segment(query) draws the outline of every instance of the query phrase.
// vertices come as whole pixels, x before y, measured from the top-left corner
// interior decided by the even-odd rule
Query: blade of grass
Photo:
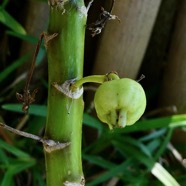
[[[146,155],[150,157],[152,156],[152,155],[147,147],[137,139],[135,139],[129,136],[126,136],[124,137],[120,135],[115,135],[114,133],[114,138],[112,138],[110,139],[114,141],[116,140],[126,146],[134,146],[138,148],[140,150]]]
[[[139,137],[139,141],[143,142],[154,139],[154,138],[158,138],[162,136],[166,133],[167,129],[165,128],[162,129],[154,131],[151,133],[140,138]]]
[[[94,164],[100,167],[107,169],[111,169],[115,167],[117,165],[104,159],[100,156],[96,156],[83,154],[83,159],[89,161],[89,162]]]
[[[15,37],[28,42],[33,44],[37,44],[38,40],[38,38],[27,34],[27,35],[15,32],[11,31],[6,31],[7,34]]]
[[[131,126],[127,126],[126,128],[122,129],[115,129],[114,131],[117,133],[127,133],[141,131],[149,130],[159,128],[167,127],[171,128],[182,127],[186,126],[186,114],[181,114],[179,115],[175,115],[168,117],[164,117],[156,119],[149,119],[144,121],[140,121],[135,124]]]
[[[32,115],[44,117],[46,117],[46,113],[47,107],[44,105],[36,105],[32,104],[34,105],[30,105],[29,114]],[[3,107],[2,108],[6,110],[12,111],[20,113],[23,113],[24,114],[22,110],[22,105],[20,104],[5,104],[1,106]]]
[[[161,138],[156,138],[158,139],[155,139],[151,141],[148,143],[146,144],[148,145],[146,145],[149,150],[151,153],[151,154],[155,153],[153,152],[158,149],[162,141],[162,140],[159,139]]]
[[[24,160],[21,164],[21,162],[18,164],[13,163],[11,166],[9,166],[8,170],[5,172],[1,186],[6,186],[10,185],[13,179],[13,175],[14,176],[18,173],[33,166],[35,163],[35,161],[30,159],[29,162],[24,162]]]
[[[3,0],[2,5],[1,4],[2,8],[5,8],[7,5],[9,1],[10,0]]]
[[[3,80],[4,81],[5,78],[8,78],[9,75],[21,65],[27,60],[28,60],[29,56],[30,55],[24,55],[24,56],[13,62],[12,63],[12,64],[2,71],[0,73],[0,84]]]
[[[154,156],[155,161],[156,160],[160,159],[159,158],[163,153],[167,147],[167,146],[170,141],[172,135],[173,129],[172,128],[168,130],[170,131],[168,131],[166,136],[165,137],[163,141],[158,149],[158,150]]]
[[[26,33],[25,29],[21,26],[21,24],[16,21],[8,12],[3,9],[4,8],[0,6],[0,22],[2,23],[14,31],[21,34],[26,34]]]
[[[118,141],[114,140],[113,139],[112,143],[118,150],[119,151],[124,151],[128,156],[133,158],[137,160],[145,165],[146,165],[147,168],[151,169],[153,166],[155,162],[154,161],[151,155],[151,157],[150,157],[145,154],[138,149],[137,147],[133,146],[123,145],[123,142]]]
[[[157,164],[153,158],[147,156],[135,148],[131,146],[125,146],[119,142],[117,141],[113,141],[114,144],[118,149],[119,150],[125,151],[129,156],[130,157],[134,157],[132,158],[136,159],[143,164],[150,170],[152,170],[153,175],[155,175],[157,179],[163,183],[163,184],[167,183],[166,184],[165,186],[179,186],[179,185],[172,175],[171,175],[161,166],[162,167],[157,166]],[[161,171],[164,176],[162,178]]]
[[[172,176],[162,165],[156,162],[151,171],[153,175],[157,178],[166,186],[180,186],[180,185]]]
[[[92,154],[98,154],[103,151],[109,146],[110,146],[110,143],[108,143],[108,138],[104,135],[103,135],[96,140],[92,144],[88,146],[83,149],[84,153],[87,152],[91,153]]]
[[[34,116],[36,117],[32,117],[28,122],[28,126],[26,130],[28,132],[33,134],[37,134],[39,131],[43,130],[44,126],[45,126],[46,118],[41,116]]]
[[[84,112],[83,119],[83,123],[90,127],[98,129],[98,131],[102,131],[103,130],[103,126],[101,122],[98,121],[98,120],[91,116],[85,113]],[[32,115],[46,117],[47,106],[45,105],[40,105],[32,104],[31,106],[30,104],[29,114]],[[6,110],[20,113],[24,113],[22,111],[22,105],[20,104],[5,104],[1,106],[3,107],[2,108]]]
[[[41,174],[41,171],[36,170],[35,166],[34,168],[33,166],[33,172],[32,170],[33,174],[33,182],[34,184],[33,185],[45,186],[45,183],[43,178]]]
[[[100,121],[93,117],[85,113],[84,114],[83,119],[83,123],[86,125],[96,129],[100,132],[102,132],[104,127],[102,123]]]
[[[8,165],[9,163],[8,159],[6,155],[2,149],[0,149],[0,162],[3,164]]]
[[[24,158],[25,159],[29,159],[30,157],[30,155],[13,146],[7,143],[0,139],[0,148],[4,149],[17,157],[23,159]]]
[[[131,161],[131,159],[128,159],[128,160],[124,162],[119,165],[115,166],[115,167],[108,171],[107,171],[100,176],[99,176],[95,179],[89,183],[86,184],[86,186],[93,186],[98,185],[98,184],[103,182],[103,183],[107,180],[114,177],[115,176],[121,176],[121,174],[127,170],[129,165],[130,165]]]

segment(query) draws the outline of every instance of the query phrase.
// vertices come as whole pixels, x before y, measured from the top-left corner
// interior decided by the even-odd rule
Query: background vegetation
[[[116,0],[113,13],[121,19],[121,23],[110,21],[100,35],[92,38],[88,30],[86,34],[85,65],[84,75],[103,74],[112,71],[117,71],[121,77],[128,77],[136,79],[143,73],[146,77],[141,83],[146,92],[148,100],[147,110],[141,120],[132,126],[110,132],[107,127],[96,118],[92,104],[93,95],[96,87],[90,85],[86,86],[85,101],[85,110],[83,122],[83,165],[87,186],[99,185],[116,186],[122,185],[133,186],[165,185],[169,186],[186,185],[186,162],[185,158],[186,152],[186,136],[184,131],[186,123],[186,72],[186,57],[185,53],[186,43],[186,0]],[[42,31],[46,31],[48,22],[48,6],[46,1],[32,0],[25,1],[17,0],[13,1],[3,0],[0,4],[0,102],[0,121],[15,128],[42,136],[45,125],[47,94],[47,62],[43,45],[37,59],[37,65],[32,83],[32,89],[39,87],[36,104],[31,106],[29,115],[24,115],[21,111],[21,106],[15,98],[15,93],[22,91],[37,40]],[[12,134],[0,128],[0,186],[25,185],[41,186],[45,185],[44,157],[41,144]],[[101,5],[108,11],[112,2],[95,0],[88,17],[88,24],[95,21],[99,17]]]

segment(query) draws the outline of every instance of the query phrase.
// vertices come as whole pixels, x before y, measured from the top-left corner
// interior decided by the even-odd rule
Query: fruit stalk
[[[85,83],[97,83],[101,84],[105,82],[106,81],[114,80],[119,79],[120,79],[118,75],[114,72],[111,72],[105,75],[93,75],[84,77],[78,80],[73,84],[72,83],[71,90],[74,91],[78,88],[79,88]]]

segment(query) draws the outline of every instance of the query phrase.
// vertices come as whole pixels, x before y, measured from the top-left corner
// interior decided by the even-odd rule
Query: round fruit
[[[95,94],[94,101],[96,111],[99,119],[103,122],[108,124],[110,129],[117,127],[123,128],[127,125],[131,125],[135,123],[141,117],[145,110],[146,106],[146,98],[145,93],[141,85],[137,82],[131,79],[125,78],[121,79],[104,82],[102,85],[100,85]]]

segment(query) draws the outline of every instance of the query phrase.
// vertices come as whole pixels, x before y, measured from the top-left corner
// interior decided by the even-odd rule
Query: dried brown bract
[[[93,38],[96,35],[100,34],[102,30],[105,26],[105,23],[106,25],[107,21],[112,20],[116,20],[116,18],[119,22],[121,20],[115,15],[110,14],[112,13],[112,10],[114,5],[114,1],[113,0],[112,6],[110,12],[106,11],[103,7],[101,7],[101,11],[102,11],[99,16],[99,18],[96,22],[92,23],[89,25],[87,27],[88,30],[91,30],[92,34],[91,34]]]

